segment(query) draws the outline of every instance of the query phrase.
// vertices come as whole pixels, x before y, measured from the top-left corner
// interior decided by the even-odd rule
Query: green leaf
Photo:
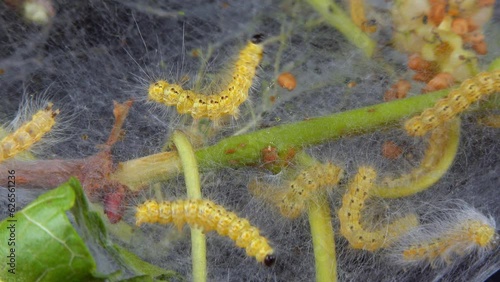
[[[42,195],[21,211],[15,214],[13,218],[8,218],[0,223],[0,237],[4,243],[0,244],[0,253],[4,258],[11,254],[15,254],[15,263],[9,265],[5,263],[1,264],[0,278],[9,281],[104,281],[91,275],[96,271],[96,264],[84,242],[72,226],[65,212],[74,206],[75,198],[74,181],[70,181]],[[15,245],[7,246],[8,239],[15,235]]]
[[[116,246],[115,247],[127,264],[131,267],[138,273],[142,273],[148,276],[141,276],[136,278],[139,280],[132,280],[135,281],[169,281],[173,278],[178,279],[175,281],[182,281],[183,279],[179,274],[173,271],[165,270],[156,266],[143,261],[138,257],[134,254],[123,248]],[[152,276],[156,279],[150,280]]]
[[[139,275],[125,280],[117,280],[115,275],[109,279],[115,281],[168,281],[175,277],[179,280],[180,275],[173,271],[163,269],[148,263],[142,260],[134,254],[112,243],[108,236],[106,226],[101,216],[105,216],[100,208],[96,211],[91,211],[89,207],[89,203],[76,179],[71,179],[70,182],[75,188],[76,198],[76,202],[72,210],[74,216],[76,221],[80,227],[80,233],[86,243],[94,242],[107,252],[120,267],[122,272],[130,272]]]
[[[99,213],[90,210],[88,201],[78,180],[72,178],[66,183],[42,195],[21,211],[15,214],[13,218],[8,218],[0,223],[0,239],[6,243],[0,244],[0,254],[8,260],[7,256],[11,254],[10,249],[14,248],[15,262],[11,266],[5,263],[1,264],[0,281],[102,281],[106,279],[110,281],[167,281],[174,277],[183,280],[177,273],[157,267],[141,260],[133,254],[112,243],[108,236],[106,227]],[[95,261],[86,245],[92,245],[92,249],[112,257],[112,261],[118,265],[119,269],[109,274],[98,273]],[[66,211],[71,211],[79,231],[79,234],[69,220]],[[9,228],[13,223],[14,245],[8,246],[8,240],[12,233]],[[119,280],[124,273],[128,273],[128,280]],[[134,277],[131,273],[139,274]]]

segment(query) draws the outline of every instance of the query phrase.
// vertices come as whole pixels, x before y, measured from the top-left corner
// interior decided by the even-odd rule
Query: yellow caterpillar
[[[249,185],[249,188],[254,195],[263,197],[278,207],[282,215],[289,218],[296,218],[302,214],[306,209],[309,203],[321,188],[330,188],[337,185],[343,174],[343,169],[330,163],[324,164],[317,164],[309,167],[301,171],[294,180],[288,183],[285,189],[277,193],[273,193],[278,187],[271,187],[254,182]]]
[[[452,259],[451,256],[455,254],[459,254],[463,253],[469,249],[471,245],[476,245],[479,247],[486,247],[493,239],[496,231],[490,226],[481,222],[472,220],[464,223],[455,230],[450,231],[448,234],[443,234],[431,241],[424,243],[410,246],[409,248],[403,251],[403,259],[409,261],[428,261],[433,265],[437,264],[438,259],[450,264]]]
[[[351,20],[359,27],[360,27],[363,32],[371,33],[375,32],[377,28],[374,22],[375,21],[370,21],[366,19],[365,14],[365,5],[364,0],[351,0],[349,1]]]
[[[251,225],[249,221],[238,217],[235,213],[227,211],[222,207],[208,200],[196,199],[180,200],[170,202],[166,201],[161,203],[154,201],[148,201],[138,206],[136,212],[136,225],[139,226],[145,223],[157,223],[164,224],[173,223],[177,228],[181,229],[184,224],[199,228],[206,232],[214,230],[222,236],[226,236],[235,242],[238,247],[245,248],[247,255],[255,257],[257,261],[263,263],[267,266],[274,264],[276,257],[266,238],[260,235],[259,229]]]
[[[376,173],[374,169],[370,167],[360,167],[342,200],[342,206],[338,212],[340,224],[340,232],[349,242],[352,247],[356,249],[362,249],[370,251],[375,251],[390,244],[397,238],[412,228],[418,225],[418,220],[416,215],[412,214],[406,216],[398,219],[385,227],[372,231],[365,229],[360,222],[361,218],[361,212],[367,199],[370,195],[370,191],[376,178]]]
[[[53,103],[48,103],[47,107],[34,114],[31,120],[25,123],[15,131],[0,141],[0,162],[12,157],[28,149],[36,143],[41,140],[44,135],[51,131],[56,122],[55,118],[59,114],[59,110],[52,110]]]
[[[491,219],[470,208],[458,216],[445,218],[448,222],[438,221],[418,228],[411,232],[395,245],[395,252],[393,256],[397,263],[404,265],[409,264],[430,264],[433,268],[445,263],[450,265],[455,257],[464,256],[471,253],[475,250],[483,250],[491,246],[498,237],[495,230],[495,222]]]
[[[219,93],[212,95],[208,95],[200,94],[190,90],[186,90],[177,84],[170,84],[164,80],[157,81],[150,85],[148,92],[148,99],[169,106],[176,106],[177,110],[179,114],[190,114],[194,119],[207,118],[213,120],[217,120],[224,116],[230,115],[237,117],[239,111],[238,108],[248,97],[248,93],[250,88],[258,66],[263,56],[263,48],[262,44],[263,36],[261,33],[253,36],[244,49],[240,51],[239,56],[235,63],[229,84]]]
[[[425,110],[419,115],[412,118],[405,123],[405,128],[408,134],[412,136],[423,136],[429,131],[450,120],[468,108],[473,103],[496,92],[500,92],[500,70],[493,70],[495,71],[481,73],[472,78],[465,80],[460,87],[451,91],[448,96],[443,98],[436,102],[435,106]]]

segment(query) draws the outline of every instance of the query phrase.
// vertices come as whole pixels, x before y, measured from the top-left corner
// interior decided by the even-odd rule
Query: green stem
[[[175,131],[173,135],[172,139],[177,149],[184,172],[188,198],[193,199],[201,199],[201,189],[200,178],[195,153],[187,137],[181,131]],[[193,271],[193,281],[198,282],[206,281],[207,274],[206,263],[206,243],[205,236],[200,229],[191,226],[192,257]]]
[[[324,192],[315,198],[314,201],[310,201],[308,209],[308,214],[315,258],[316,280],[318,282],[337,282],[337,267],[334,234],[332,223],[330,207]],[[318,162],[303,151],[301,151],[295,156],[298,163],[308,166],[313,165]]]
[[[448,91],[444,90],[435,92],[431,94],[421,95],[401,100],[397,100],[330,115],[324,117],[312,118],[307,120],[260,130],[248,134],[236,136],[224,139],[212,146],[203,148],[196,151],[196,155],[202,168],[211,168],[233,166],[244,166],[259,163],[261,156],[261,150],[270,146],[274,147],[280,152],[286,152],[291,149],[298,150],[303,147],[347,136],[351,136],[373,131],[394,124],[398,121],[411,115],[418,113],[434,104],[436,100],[446,95]]]
[[[260,162],[262,149],[272,146],[281,152],[286,152],[290,150],[299,150],[303,147],[346,136],[351,136],[370,132],[396,124],[400,120],[421,112],[425,109],[434,105],[437,100],[447,95],[450,90],[442,90],[426,94],[379,104],[299,122],[277,126],[242,135],[235,136],[227,138],[209,147],[203,148],[196,151],[196,156],[202,169],[208,169],[220,167],[231,167],[255,164]],[[136,191],[146,186],[149,182],[167,179],[178,174],[180,170],[178,155],[174,152],[165,152],[124,162],[118,164],[117,170],[113,173],[112,178],[128,186],[131,190]],[[494,60],[489,70],[500,68],[500,58]],[[498,107],[500,100],[494,97],[490,100]]]
[[[376,43],[365,33],[357,26],[353,23],[349,16],[332,0],[306,0],[328,23],[338,30],[352,43],[363,51],[367,57],[371,57],[373,55],[376,45]]]
[[[500,69],[500,57],[499,57],[495,59],[490,63],[490,64],[488,68],[488,71],[491,71]]]
[[[195,154],[201,168],[205,170],[222,167],[235,167],[255,164],[259,163],[262,156],[261,151],[269,146],[275,147],[279,152],[296,151],[304,147],[347,136],[352,136],[374,131],[386,127],[394,125],[400,120],[416,114],[433,105],[440,98],[448,94],[449,90],[442,90],[431,93],[393,101],[334,114],[323,117],[313,118],[303,121],[282,125],[260,130],[243,135],[229,137],[211,146],[197,150]],[[120,163],[112,178],[126,185],[133,190],[139,190],[151,181],[164,180],[176,175],[180,170],[179,158],[175,152],[164,152]],[[134,173],[138,171],[142,173]]]
[[[310,226],[315,258],[316,278],[316,282],[333,282],[337,281],[337,267],[334,234],[333,230],[329,204],[326,199],[326,195],[319,195],[316,201],[310,204],[308,212]]]
[[[404,181],[400,186],[388,188],[386,187],[375,187],[373,190],[373,194],[385,198],[397,198],[410,196],[423,191],[427,189],[437,182],[449,169],[455,158],[458,149],[460,137],[460,118],[458,117],[451,121],[445,126],[449,126],[446,138],[448,138],[442,149],[442,155],[435,166],[430,169],[426,169],[426,172],[422,175],[420,175],[416,178],[408,181]]]

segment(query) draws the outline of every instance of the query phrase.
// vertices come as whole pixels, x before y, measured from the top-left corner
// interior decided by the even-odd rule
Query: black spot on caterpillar
[[[282,187],[270,187],[254,181],[249,184],[249,188],[254,195],[264,198],[278,207],[282,215],[289,218],[296,218],[302,214],[307,208],[309,203],[318,192],[337,185],[343,174],[343,169],[330,163],[324,164],[316,164],[301,170],[294,180],[288,182],[284,188],[277,192],[275,191]]]
[[[361,216],[361,212],[364,207],[365,202],[370,195],[370,189],[372,188],[377,175],[375,170],[371,167],[360,167],[342,200],[342,206],[338,212],[341,227],[340,232],[349,242],[352,247],[356,249],[362,249],[370,251],[374,251],[386,246],[410,229],[418,225],[418,220],[416,215],[410,214],[393,222],[385,227],[372,231],[366,230],[361,224],[360,220]]]

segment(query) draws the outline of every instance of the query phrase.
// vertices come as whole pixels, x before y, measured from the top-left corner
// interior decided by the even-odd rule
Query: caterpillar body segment
[[[249,91],[256,73],[256,69],[261,61],[263,56],[262,35],[258,34],[249,41],[244,49],[240,51],[238,58],[234,65],[229,83],[225,86],[221,92],[213,95],[206,95],[189,90],[183,89],[179,84],[171,84],[164,80],[157,81],[150,85],[148,92],[148,99],[169,106],[176,106],[177,110],[179,114],[190,114],[194,119],[207,118],[215,121],[224,116],[232,116],[237,117],[240,105],[247,100]]]
[[[235,242],[238,247],[245,248],[247,255],[255,257],[258,261],[270,267],[275,261],[275,255],[266,238],[260,235],[259,229],[251,225],[249,221],[243,218],[239,218],[235,213],[227,211],[222,207],[208,200],[194,199],[188,200],[179,200],[171,202],[164,202],[148,201],[138,206],[136,210],[136,225],[139,226],[145,223],[159,223],[164,224],[173,223],[178,229],[182,228],[185,224],[202,229],[204,232],[215,231],[221,235],[226,236]]]
[[[16,130],[0,141],[0,162],[12,157],[22,152],[27,150],[42,139],[43,136],[50,132],[53,127],[56,123],[56,117],[59,113],[59,110],[52,110],[53,104],[49,102],[45,109],[40,110],[33,115],[31,120],[23,124]]]
[[[255,195],[264,199],[278,207],[281,214],[286,217],[293,219],[299,217],[307,208],[316,195],[322,191],[326,191],[337,185],[343,175],[343,169],[330,163],[316,164],[308,167],[300,171],[298,175],[291,181],[287,182],[284,187],[275,187],[271,185],[266,185],[255,181],[249,184],[250,191]]]
[[[418,225],[418,217],[414,214],[410,214],[396,220],[384,227],[374,230],[370,230],[362,226],[361,221],[361,212],[364,207],[365,201],[369,198],[371,189],[376,179],[376,171],[370,167],[360,167],[342,200],[342,206],[338,212],[340,224],[340,232],[349,242],[352,247],[356,249],[362,249],[370,251],[375,251],[392,243],[397,238],[412,228]]]
[[[329,189],[337,185],[343,174],[343,169],[330,163],[320,164],[311,166],[301,171],[295,179],[289,183],[285,193],[281,196],[281,201],[277,203],[281,213],[286,217],[291,218],[296,218],[302,214],[306,209],[309,203],[319,191]]]
[[[426,261],[432,264],[437,264],[439,259],[448,264],[452,262],[454,255],[463,255],[471,246],[466,245],[477,245],[477,247],[485,247],[494,240],[495,230],[488,225],[478,221],[469,221],[464,223],[460,226],[446,234],[442,234],[442,237],[438,237],[431,241],[416,245],[412,245],[407,249],[403,251],[403,258],[408,261]]]
[[[449,142],[451,128],[446,126],[439,127],[431,133],[428,143],[428,146],[424,154],[424,156],[421,162],[420,167],[424,172],[428,172],[435,168],[443,156],[446,148]],[[455,123],[459,123],[457,119]],[[459,128],[460,124],[458,124]]]
[[[349,3],[350,10],[350,14],[351,18],[355,25],[359,27],[364,32],[371,33],[375,32],[377,28],[374,22],[375,21],[368,20],[366,19],[365,12],[365,5],[364,0],[350,0]]]
[[[396,263],[404,266],[409,265],[414,265],[438,267],[444,265],[450,265],[456,259],[472,253],[475,251],[481,252],[489,250],[497,242],[498,236],[494,220],[485,216],[472,208],[468,207],[462,211],[446,216],[431,223],[422,226],[410,232],[399,240],[390,250],[390,254]]]
[[[495,70],[490,72],[484,72],[464,81],[459,88],[452,90],[447,97],[438,100],[434,106],[423,111],[421,114],[410,119],[405,124],[405,128],[408,134],[412,136],[423,136],[429,131],[450,120],[468,108],[472,104],[492,94],[500,91],[500,70]]]

